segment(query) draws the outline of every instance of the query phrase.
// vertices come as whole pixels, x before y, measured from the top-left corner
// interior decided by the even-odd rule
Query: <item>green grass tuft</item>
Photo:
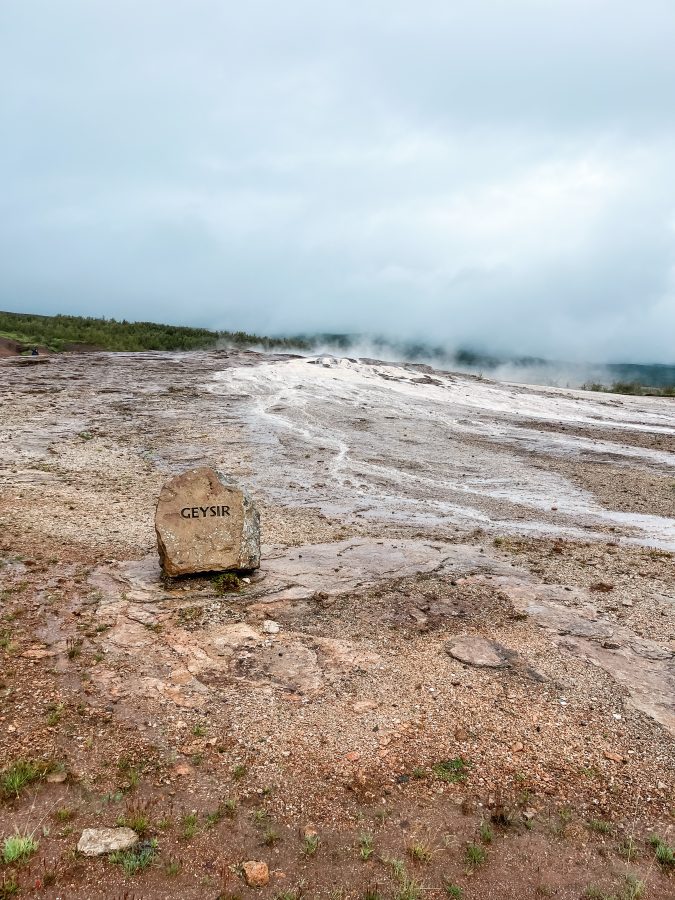
[[[465,853],[465,859],[469,867],[473,868],[484,863],[487,856],[485,849],[479,845],[474,843],[469,843],[466,848]]]
[[[462,900],[463,895],[463,891],[461,887],[447,880],[444,883],[444,889],[448,897],[450,897],[454,900]]]
[[[109,861],[122,867],[124,872],[127,877],[132,877],[149,867],[155,859],[157,848],[157,841],[153,839],[139,844],[127,850],[113,852],[109,856]]]
[[[18,797],[22,790],[30,784],[42,778],[48,770],[48,766],[29,760],[18,760],[2,773],[0,777],[0,784],[3,792],[7,795],[14,795]]]
[[[465,779],[469,763],[460,756],[455,758],[442,761],[432,766],[432,772],[437,778],[450,783],[456,783]]]
[[[675,866],[675,850],[669,845],[658,835],[655,834],[650,837],[650,843],[655,851],[655,859],[661,865],[665,867],[670,867]]]
[[[362,833],[359,837],[359,848],[360,856],[363,861],[368,861],[372,856],[374,852],[374,842],[372,834],[368,833]]]
[[[224,573],[213,578],[212,582],[217,592],[221,594],[237,592],[241,589],[242,583],[241,579],[235,573]]]
[[[2,852],[2,858],[4,863],[9,865],[13,863],[24,862],[38,849],[38,843],[34,839],[33,834],[20,834],[18,832],[5,838],[3,843]]]

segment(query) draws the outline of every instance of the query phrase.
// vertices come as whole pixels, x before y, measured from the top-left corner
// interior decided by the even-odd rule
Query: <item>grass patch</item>
[[[584,900],[617,900],[614,894],[608,894],[602,889],[594,885],[590,885],[585,891],[583,895]]]
[[[0,882],[0,900],[5,900],[18,894],[20,890],[20,887],[14,876],[10,875],[11,876],[3,876],[2,884]]]
[[[461,887],[448,880],[445,880],[443,885],[446,895],[454,900],[462,900],[463,895],[463,891]]]
[[[150,820],[146,807],[137,806],[133,806],[128,808],[126,813],[117,818],[116,823],[117,827],[126,827],[132,829],[141,836],[150,829]]]
[[[22,790],[32,783],[41,779],[47,772],[49,767],[43,764],[28,760],[18,760],[2,773],[0,777],[0,786],[5,795],[13,795],[18,797]]]
[[[621,900],[641,900],[644,896],[646,888],[645,883],[632,873],[628,873],[625,878],[625,883],[621,895]]]
[[[62,807],[54,811],[54,816],[57,821],[63,823],[69,822],[75,815],[75,811],[68,807]]]
[[[266,829],[263,835],[263,844],[267,846],[275,846],[281,839],[281,835],[275,827],[271,826]]]
[[[629,837],[619,845],[617,849],[619,854],[629,862],[637,858],[640,853],[639,849],[632,837]]]
[[[492,843],[493,837],[493,832],[488,822],[482,821],[479,827],[479,833],[481,842],[487,845],[488,844]]]
[[[121,866],[124,872],[127,877],[132,877],[149,867],[154,860],[157,852],[157,841],[153,839],[138,844],[134,847],[127,850],[121,850],[112,852],[108,858],[111,863]]]
[[[195,812],[183,816],[182,825],[183,835],[185,839],[192,839],[196,834],[198,830],[198,818]]]
[[[320,836],[317,834],[308,834],[304,836],[302,850],[305,856],[311,857],[315,855],[320,845]]]
[[[241,579],[234,573],[224,573],[213,578],[212,583],[216,591],[220,594],[235,592],[237,592],[241,589],[242,583]]]
[[[212,828],[221,821],[224,815],[223,809],[221,804],[217,809],[210,813],[207,813],[204,819],[205,827],[209,829]]]
[[[238,806],[238,802],[236,798],[229,798],[224,801],[222,805],[225,816],[231,819],[235,817]]]
[[[468,767],[468,763],[462,756],[451,759],[441,761],[432,766],[432,772],[439,779],[449,783],[456,783],[465,779]]]
[[[368,861],[372,856],[374,852],[374,840],[372,834],[365,832],[359,836],[359,855],[363,861]]]
[[[423,890],[422,886],[413,878],[405,874],[402,878],[399,886],[398,891],[395,895],[396,900],[418,900],[422,897]]]
[[[32,834],[20,834],[18,832],[5,838],[2,847],[2,859],[5,864],[9,865],[15,863],[24,862],[29,859],[38,847],[38,842],[35,841]]]
[[[382,861],[391,867],[394,877],[401,879],[406,875],[406,869],[404,860],[390,857],[385,857]]]
[[[675,850],[669,845],[658,835],[655,834],[650,837],[649,841],[650,845],[654,848],[656,861],[661,865],[668,868],[675,866]]]
[[[469,843],[465,850],[465,860],[468,866],[472,869],[484,863],[487,857],[487,854],[484,848],[478,844],[474,843]]]
[[[251,818],[253,823],[256,827],[260,827],[265,826],[268,822],[270,818],[268,811],[262,807],[260,807],[253,810],[251,814]]]
[[[426,864],[426,863],[430,862],[433,856],[433,852],[429,846],[419,842],[414,842],[406,849],[413,862]]]
[[[65,707],[64,704],[58,704],[50,707],[47,717],[46,722],[48,726],[53,727],[59,723],[63,715]]]
[[[586,824],[589,829],[598,833],[605,834],[610,834],[614,831],[614,827],[612,823],[605,820],[597,819],[591,819]]]

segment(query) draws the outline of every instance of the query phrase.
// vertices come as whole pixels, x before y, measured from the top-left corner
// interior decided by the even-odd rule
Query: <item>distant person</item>
[[[39,354],[38,349],[39,348],[36,347],[32,348],[31,353],[32,356],[38,356]]]

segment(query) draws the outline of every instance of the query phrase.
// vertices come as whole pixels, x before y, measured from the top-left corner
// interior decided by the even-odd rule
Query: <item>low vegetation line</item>
[[[581,385],[582,390],[630,395],[643,396],[675,397],[675,386],[658,387],[645,385],[637,381],[616,381],[609,385],[605,385],[597,382],[587,382]]]
[[[29,350],[34,346],[46,348],[53,352],[58,352],[88,348],[122,352],[153,350],[193,350],[216,348],[220,343],[242,347],[258,346],[268,349],[310,349],[310,342],[302,338],[274,338],[238,331],[213,331],[208,329],[112,319],[63,315],[47,316],[0,311],[0,337],[21,345],[20,352]]]

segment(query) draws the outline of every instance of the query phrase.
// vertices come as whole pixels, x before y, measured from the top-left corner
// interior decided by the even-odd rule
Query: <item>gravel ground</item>
[[[673,845],[675,586],[669,480],[673,465],[672,402],[508,386],[414,368],[325,364],[253,353],[65,355],[32,367],[1,363],[0,567],[1,767],[6,775],[19,760],[36,761],[35,779],[18,792],[7,788],[0,810],[2,834],[28,830],[40,844],[31,861],[0,867],[0,898],[14,880],[23,894],[56,897],[327,897],[405,897],[406,877],[428,897],[447,896],[443,881],[461,886],[467,898],[631,896],[628,876],[645,881],[645,897],[672,897],[673,868],[657,863],[647,839],[655,833]],[[250,485],[263,514],[263,571],[237,595],[219,596],[205,577],[165,584],[157,573],[152,513],[160,485],[169,474],[207,462]],[[133,877],[105,858],[88,860],[73,853],[81,830],[125,820],[158,843],[151,866]],[[510,665],[495,669],[464,665],[445,648],[458,635],[480,636],[510,651]],[[245,886],[239,866],[246,858],[267,861],[271,883],[259,890]],[[333,563],[358,547],[362,569]],[[467,845],[483,848],[485,861],[468,862]],[[278,622],[278,635],[264,635],[263,620]]]

